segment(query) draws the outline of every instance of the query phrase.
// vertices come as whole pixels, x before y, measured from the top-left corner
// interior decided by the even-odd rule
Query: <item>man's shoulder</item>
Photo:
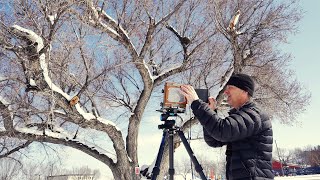
[[[251,118],[258,120],[262,122],[269,121],[270,119],[269,115],[267,113],[254,103],[253,102],[249,102],[247,103],[240,109],[239,110],[240,116],[243,112],[244,113],[248,114]]]
[[[268,116],[265,110],[264,110],[258,105],[252,101],[251,101],[247,103],[243,106],[243,108],[244,110],[249,109],[250,109],[256,112],[261,115],[265,115]]]

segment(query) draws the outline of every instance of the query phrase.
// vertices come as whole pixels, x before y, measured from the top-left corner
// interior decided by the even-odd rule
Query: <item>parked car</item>
[[[315,167],[310,167],[304,168],[304,174],[320,174],[320,166],[313,166]]]

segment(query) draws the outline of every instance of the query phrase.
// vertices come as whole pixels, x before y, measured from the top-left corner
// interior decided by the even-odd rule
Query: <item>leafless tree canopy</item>
[[[0,130],[1,142],[10,139],[15,141],[15,146],[0,145],[2,149],[0,156],[8,156],[33,142],[41,142],[65,145],[78,149],[106,164],[112,171],[115,179],[130,180],[135,167],[139,165],[137,147],[137,140],[145,109],[153,92],[159,89],[165,81],[172,81],[191,84],[198,88],[209,88],[220,104],[223,99],[223,89],[231,74],[242,72],[254,76],[258,86],[254,101],[262,105],[271,115],[289,123],[294,122],[297,115],[302,112],[308,103],[310,96],[297,81],[287,65],[291,56],[280,51],[277,46],[285,42],[288,35],[297,32],[296,23],[301,19],[301,12],[295,1],[253,0],[232,0],[205,1],[201,0],[127,1],[109,0],[111,1],[85,0],[76,1],[48,0],[39,1],[33,0],[2,0],[0,6]]]
[[[277,149],[277,151],[278,155],[274,157],[274,159],[279,160],[283,163],[286,164],[293,164],[291,163],[297,164],[303,167],[305,166],[318,167],[320,163],[320,147],[319,145],[317,146],[311,146],[300,148],[296,148],[292,150],[285,149],[281,148]]]

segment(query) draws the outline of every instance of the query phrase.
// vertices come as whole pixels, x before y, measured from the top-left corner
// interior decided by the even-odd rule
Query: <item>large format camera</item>
[[[168,119],[168,117],[173,116],[182,118],[176,113],[185,112],[187,101],[185,97],[181,94],[180,89],[181,84],[166,82],[165,86],[163,91],[164,95],[162,106],[161,113],[162,111],[160,118],[164,123],[158,126],[159,129],[163,129],[163,133],[162,138],[157,156],[151,175],[151,180],[156,180],[157,177],[160,171],[160,166],[166,144],[166,140],[168,139],[169,159],[169,179],[173,180],[175,170],[174,169],[174,138],[174,134],[178,134],[190,157],[192,161],[195,166],[195,169],[199,174],[202,180],[206,180],[207,179],[203,171],[203,169],[196,158],[183,132],[179,127],[175,125],[175,119]],[[208,101],[208,89],[196,89],[196,93],[198,94],[199,98],[206,102]]]
[[[185,110],[187,102],[186,98],[180,93],[180,88],[181,84],[176,83],[172,82],[166,82],[164,87],[163,94],[164,92],[162,107],[162,111],[164,112],[181,113],[185,112]],[[196,92],[199,98],[205,102],[208,102],[208,89],[195,89]]]

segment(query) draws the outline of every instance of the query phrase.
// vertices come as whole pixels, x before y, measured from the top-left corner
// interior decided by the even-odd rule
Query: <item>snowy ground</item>
[[[320,174],[316,174],[318,175],[309,175],[297,176],[281,177],[275,177],[275,180],[320,180]]]
[[[275,180],[320,180],[320,174],[316,174],[318,175],[307,175],[297,176],[281,177],[275,177]],[[182,176],[176,175],[174,179],[177,180],[192,180],[192,179],[190,175],[188,174],[186,178],[186,179]],[[202,180],[199,178],[195,178],[193,180]]]

